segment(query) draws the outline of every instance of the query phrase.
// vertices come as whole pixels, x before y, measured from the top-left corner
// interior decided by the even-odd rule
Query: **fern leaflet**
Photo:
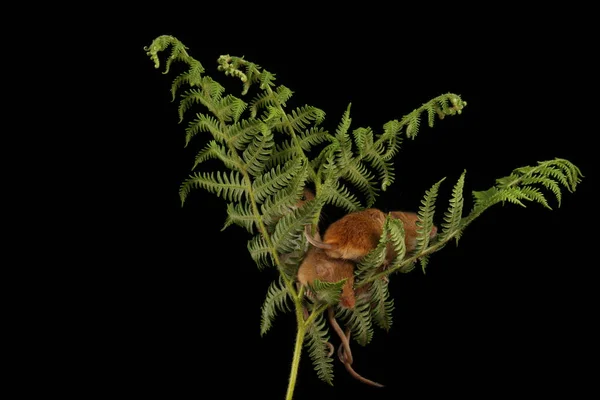
[[[327,325],[322,313],[316,317],[316,318],[312,324],[307,329],[305,340],[305,344],[308,348],[308,352],[313,364],[318,377],[323,381],[333,386],[333,361],[329,354],[329,348],[327,344],[329,340]]]
[[[452,196],[449,202],[449,206],[448,211],[444,213],[444,221],[441,225],[443,229],[442,233],[440,235],[440,241],[450,236],[455,236],[457,246],[462,232],[462,228],[461,224],[463,207],[464,203],[463,192],[464,183],[466,171],[463,171],[457,182],[453,188]]]
[[[273,281],[268,289],[266,297],[261,309],[261,326],[260,330],[261,336],[265,335],[271,327],[273,321],[278,311],[285,312],[289,312],[291,309],[289,303],[289,299],[290,295],[288,290],[285,285],[281,275],[277,281]]]

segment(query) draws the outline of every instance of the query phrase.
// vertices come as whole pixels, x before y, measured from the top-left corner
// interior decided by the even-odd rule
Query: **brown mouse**
[[[342,289],[340,300],[340,304],[344,307],[349,308],[353,308],[355,304],[354,283],[354,263],[343,259],[329,257],[324,250],[319,248],[310,246],[298,270],[297,279],[303,285],[307,286],[313,284],[315,279],[325,282],[336,282],[347,279]],[[319,237],[318,233],[314,236]]]
[[[330,225],[323,236],[323,241],[317,240],[308,234],[306,235],[308,240],[313,246],[323,249],[329,257],[358,261],[378,245],[385,221],[385,214],[377,209],[372,208],[348,214]],[[405,229],[405,242],[407,254],[415,249],[417,244],[417,226],[418,216],[415,212],[393,211],[389,215],[402,221]],[[435,237],[438,228],[434,226],[430,233],[430,238]],[[387,260],[393,259],[393,254],[389,254]]]

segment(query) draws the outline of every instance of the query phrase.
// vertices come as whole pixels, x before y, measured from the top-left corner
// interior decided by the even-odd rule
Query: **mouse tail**
[[[307,238],[308,242],[312,244],[315,247],[322,249],[332,249],[334,246],[330,244],[324,243],[312,237],[310,232],[311,226],[309,225],[305,225],[305,237]]]

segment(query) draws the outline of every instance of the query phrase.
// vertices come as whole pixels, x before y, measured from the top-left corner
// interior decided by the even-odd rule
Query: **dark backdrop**
[[[239,390],[245,397],[284,399],[296,328],[292,313],[278,316],[270,333],[260,338],[260,308],[275,270],[257,270],[246,249],[247,233],[237,225],[221,231],[226,216],[225,203],[213,194],[197,189],[182,208],[178,196],[179,184],[187,177],[202,139],[184,149],[185,123],[178,125],[177,104],[170,102],[170,85],[174,76],[156,70],[142,48],[159,35],[172,34],[189,47],[189,52],[228,87],[238,90],[237,81],[215,74],[216,58],[222,54],[241,55],[276,74],[277,82],[295,91],[290,106],[313,105],[327,112],[325,126],[334,131],[348,103],[352,102],[352,127],[371,126],[377,133],[385,122],[400,118],[433,97],[448,92],[458,93],[468,104],[462,115],[438,121],[432,130],[424,122],[415,141],[406,140],[396,159],[397,182],[375,204],[382,209],[416,209],[426,189],[445,176],[438,200],[438,216],[445,210],[451,187],[466,168],[465,211],[472,207],[471,190],[485,190],[515,168],[558,157],[568,159],[581,168],[585,178],[575,194],[564,191],[561,208],[550,195],[551,212],[537,204],[494,206],[467,228],[458,246],[450,245],[432,257],[425,275],[419,270],[392,276],[391,287],[395,303],[393,328],[387,333],[376,328],[372,343],[363,348],[354,343],[355,370],[387,387],[382,389],[368,387],[351,378],[336,358],[334,388],[319,381],[305,352],[296,390],[296,399],[370,398],[422,398],[434,393],[474,397],[496,395],[566,393],[579,389],[590,379],[583,366],[592,352],[590,305],[594,296],[589,276],[594,252],[591,200],[594,178],[590,121],[595,106],[585,95],[593,82],[584,24],[565,29],[562,22],[570,17],[556,10],[544,18],[509,12],[473,10],[471,19],[427,21],[397,12],[359,10],[351,16],[312,14],[292,19],[291,10],[255,21],[234,7],[222,11],[222,19],[191,13],[177,23],[158,13],[152,21],[140,21],[123,36],[132,61],[123,74],[134,84],[116,96],[136,104],[114,131],[130,145],[119,149],[129,168],[121,170],[116,201],[127,222],[116,229],[117,244],[126,250],[120,286],[125,296],[115,320],[121,351],[115,372],[105,375],[108,382],[128,382],[132,394],[142,390],[174,397],[205,398],[213,388],[217,398],[233,398]],[[334,220],[337,211],[331,209],[325,217]]]

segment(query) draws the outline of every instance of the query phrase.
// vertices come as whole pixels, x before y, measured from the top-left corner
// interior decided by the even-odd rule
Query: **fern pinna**
[[[303,232],[306,225],[316,228],[324,205],[338,207],[349,213],[372,207],[379,195],[395,182],[394,159],[400,149],[404,137],[415,139],[423,118],[431,128],[437,119],[460,114],[466,105],[459,95],[449,93],[438,96],[398,120],[388,121],[379,133],[369,127],[351,128],[350,104],[333,131],[324,128],[325,112],[313,106],[287,107],[293,96],[292,90],[276,83],[275,75],[242,57],[223,55],[217,61],[219,71],[241,81],[243,99],[226,93],[224,86],[206,74],[203,65],[189,54],[187,47],[174,37],[165,35],[155,39],[145,50],[159,69],[159,53],[167,52],[164,73],[168,73],[174,61],[184,64],[184,71],[174,78],[171,89],[173,100],[179,98],[179,122],[189,118],[185,131],[187,144],[198,136],[206,143],[196,156],[190,176],[182,182],[179,193],[183,205],[191,190],[201,188],[226,200],[227,218],[223,228],[236,224],[249,232],[248,251],[259,268],[275,267],[280,276],[269,288],[263,305],[260,332],[266,334],[278,312],[295,311],[298,329],[287,398],[292,398],[302,347],[306,346],[319,378],[328,383],[333,384],[333,369],[328,345],[329,335],[324,312],[332,306],[358,344],[367,345],[372,338],[373,325],[386,330],[391,328],[394,305],[387,283],[391,273],[411,271],[417,262],[425,269],[432,254],[452,240],[458,241],[466,227],[486,209],[498,203],[509,202],[520,205],[532,200],[550,208],[542,190],[550,190],[560,203],[562,186],[573,192],[582,176],[578,168],[567,160],[561,159],[540,162],[535,166],[519,167],[488,190],[473,192],[474,206],[468,215],[463,215],[465,172],[457,179],[437,237],[428,236],[434,224],[438,190],[445,178],[440,179],[424,195],[418,213],[417,249],[408,252],[404,244],[405,232],[401,222],[387,216],[378,246],[356,264],[354,282],[356,305],[352,309],[340,307],[337,303],[343,282],[316,282],[309,287],[296,284],[296,273],[309,246]],[[209,160],[219,160],[225,169],[215,171],[196,171]],[[305,198],[309,185],[314,191],[314,196]],[[385,260],[390,248],[394,255],[393,259]]]

